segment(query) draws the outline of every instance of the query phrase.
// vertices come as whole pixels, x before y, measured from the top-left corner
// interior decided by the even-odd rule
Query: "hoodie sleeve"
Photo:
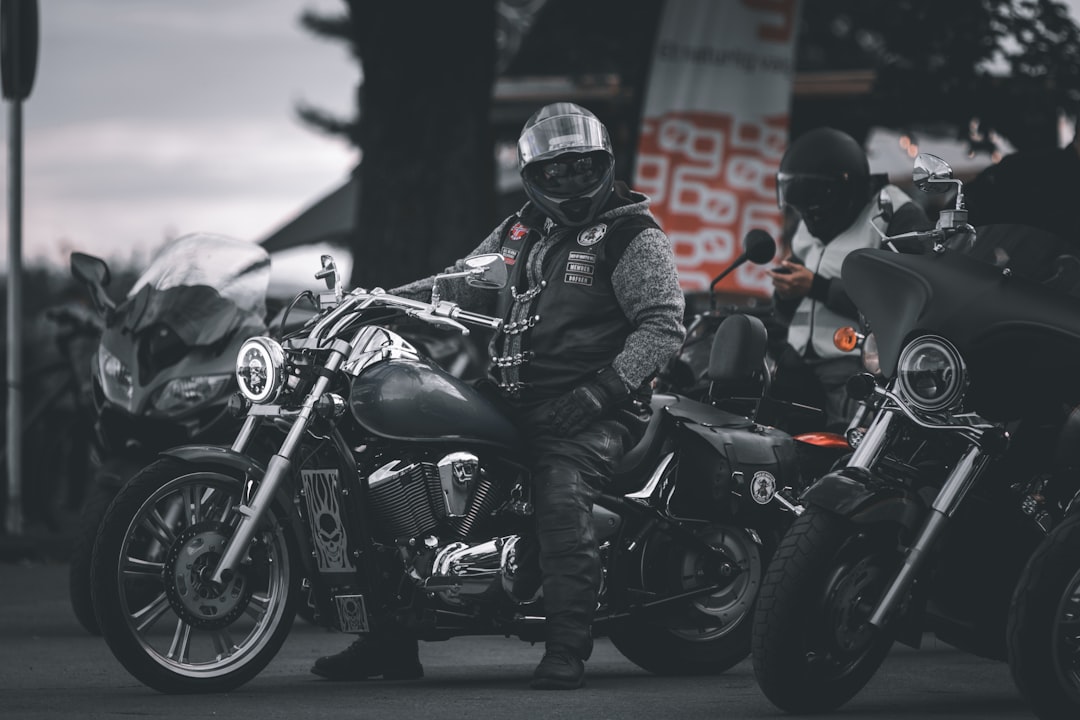
[[[623,348],[612,363],[616,372],[630,389],[637,388],[657,374],[681,346],[685,333],[682,322],[685,305],[685,299],[679,283],[670,241],[660,229],[649,228],[643,231],[630,243],[615,269],[612,280],[616,298],[626,316],[634,328],[627,338]]]

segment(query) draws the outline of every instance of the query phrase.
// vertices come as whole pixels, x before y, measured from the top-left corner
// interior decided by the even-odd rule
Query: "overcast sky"
[[[70,250],[90,252],[120,261],[138,261],[171,237],[203,229],[258,241],[346,179],[357,155],[344,142],[321,135],[298,122],[294,108],[299,100],[345,115],[352,115],[360,70],[344,46],[312,35],[298,24],[304,7],[339,12],[342,0],[41,0],[41,43],[36,80],[30,98],[23,103],[24,175],[23,255],[27,264],[44,261],[66,264]],[[8,145],[9,103],[3,103],[4,150],[2,264],[7,264]]]
[[[167,239],[193,231],[211,231],[259,241],[346,180],[357,154],[342,141],[321,136],[298,121],[294,107],[301,100],[343,115],[352,115],[359,68],[344,46],[314,36],[298,25],[303,8],[340,12],[345,3],[336,0],[39,0],[42,27],[39,64],[33,92],[23,106],[24,170],[23,256],[27,263],[53,262],[66,267],[70,250],[90,252],[117,262],[141,263]],[[8,102],[2,115],[4,169],[0,207],[3,218],[1,266],[7,266]],[[1080,0],[1066,0],[1076,15]]]

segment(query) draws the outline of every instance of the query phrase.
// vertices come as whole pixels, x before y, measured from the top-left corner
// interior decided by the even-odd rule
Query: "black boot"
[[[580,688],[584,683],[584,662],[578,655],[568,649],[558,646],[549,646],[539,664],[535,670],[530,685],[533,689],[552,690],[568,690]]]
[[[415,638],[388,636],[362,636],[343,651],[337,654],[318,658],[311,669],[312,673],[330,680],[362,680],[381,677],[386,680],[411,680],[423,677],[423,670],[418,657],[418,642]]]

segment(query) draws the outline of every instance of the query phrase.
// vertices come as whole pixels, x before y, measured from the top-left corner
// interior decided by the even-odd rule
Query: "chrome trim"
[[[643,488],[635,492],[626,494],[626,498],[645,500],[651,497],[667,469],[674,459],[674,452],[669,452],[658,464],[651,476],[649,480]]]

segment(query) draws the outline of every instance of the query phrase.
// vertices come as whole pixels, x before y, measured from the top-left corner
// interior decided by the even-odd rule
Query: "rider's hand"
[[[548,418],[549,424],[555,434],[562,437],[567,437],[585,429],[592,420],[629,397],[629,390],[612,367],[606,367],[599,372],[592,381],[580,385],[551,402],[551,410]]]
[[[772,270],[766,272],[772,278],[776,295],[782,299],[802,298],[809,294],[815,274],[803,265],[785,259],[780,265],[788,272],[779,272]]]

